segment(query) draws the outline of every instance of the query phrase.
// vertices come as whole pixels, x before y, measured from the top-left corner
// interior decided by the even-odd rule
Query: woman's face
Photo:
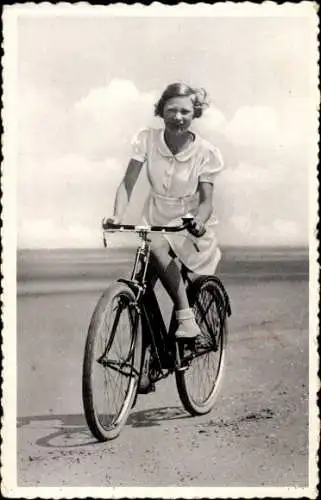
[[[193,117],[194,113],[194,109],[191,97],[174,97],[165,102],[163,113],[163,117],[166,128],[171,132],[175,134],[180,135],[188,130],[191,124]]]

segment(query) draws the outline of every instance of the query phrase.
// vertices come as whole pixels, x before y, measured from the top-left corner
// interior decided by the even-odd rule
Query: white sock
[[[175,315],[177,320],[185,320],[194,319],[195,321],[195,317],[192,309],[191,308],[187,308],[185,309],[180,309],[175,311]]]

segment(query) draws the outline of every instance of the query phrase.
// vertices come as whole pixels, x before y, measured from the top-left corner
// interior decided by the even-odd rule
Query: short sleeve
[[[220,172],[224,168],[224,164],[222,156],[218,148],[214,147],[215,146],[211,146],[205,150],[201,164],[199,176],[199,182],[206,182],[213,183],[215,175]]]
[[[136,160],[140,162],[144,162],[146,160],[147,156],[147,145],[149,130],[147,129],[142,129],[134,136],[131,142],[132,150],[131,158]]]

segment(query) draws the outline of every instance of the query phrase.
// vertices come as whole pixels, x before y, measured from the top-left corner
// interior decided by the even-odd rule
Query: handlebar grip
[[[109,218],[107,220],[103,219],[102,222],[102,228],[105,230],[116,228],[115,226],[116,226],[113,221],[113,219]]]

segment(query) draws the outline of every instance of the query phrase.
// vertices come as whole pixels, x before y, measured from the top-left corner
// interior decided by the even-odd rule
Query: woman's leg
[[[184,283],[181,274],[179,267],[173,258],[169,254],[169,245],[165,239],[163,242],[158,242],[152,240],[151,263],[165,289],[173,301],[175,308],[179,310],[189,308],[189,304]]]
[[[153,238],[152,242],[151,263],[164,287],[174,303],[177,321],[178,321],[178,328],[175,334],[177,338],[195,338],[200,332],[195,320],[193,312],[190,308],[184,282],[182,278],[181,272],[179,267],[175,261],[169,254],[169,245],[166,240]]]

